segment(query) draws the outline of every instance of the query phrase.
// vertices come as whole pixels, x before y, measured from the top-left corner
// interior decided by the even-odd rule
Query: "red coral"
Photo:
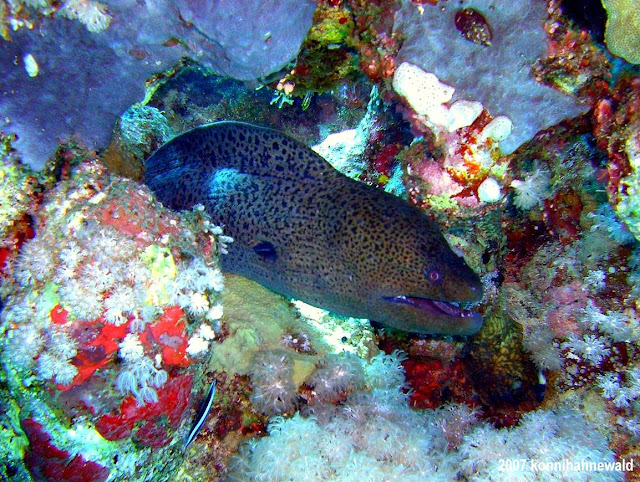
[[[435,408],[447,402],[464,402],[471,399],[472,390],[469,382],[465,377],[462,363],[458,360],[444,365],[440,360],[424,359],[410,359],[403,362],[406,373],[406,379],[413,391],[409,398],[411,406],[417,408]]]
[[[106,480],[109,476],[109,469],[92,461],[87,461],[82,455],[77,455],[71,458],[68,452],[60,449],[51,443],[51,436],[47,433],[42,425],[31,418],[22,420],[21,425],[30,442],[29,450],[23,459],[33,478],[37,480],[77,482],[96,482]]]
[[[74,331],[73,335],[81,347],[72,361],[73,365],[78,369],[78,373],[69,385],[58,385],[59,390],[66,391],[87,381],[99,369],[108,365],[118,351],[120,342],[130,331],[129,322],[118,325],[106,323],[102,317],[95,321],[80,323]],[[178,306],[166,308],[161,317],[145,332],[140,334],[139,338],[149,351],[153,351],[149,344],[150,338],[162,348],[163,361],[165,365],[183,367],[188,366],[191,362],[186,353],[188,344],[186,327],[183,310]],[[66,323],[66,310],[55,307],[51,312],[52,321],[56,323]]]
[[[59,324],[63,325],[67,323],[68,319],[68,314],[67,310],[62,307],[62,306],[58,304],[50,311],[50,316],[51,322],[55,324]]]
[[[182,415],[188,405],[193,375],[189,374],[183,374],[170,379],[162,388],[157,390],[158,396],[158,402],[139,405],[133,395],[123,401],[117,413],[104,414],[96,424],[96,428],[106,440],[120,440],[134,433],[134,438],[139,438],[143,444],[156,447],[152,443],[164,446],[169,440],[165,433],[154,432],[151,426],[146,425],[150,422],[154,424],[159,423],[166,417],[168,419],[169,427],[175,430],[178,426]],[[150,441],[151,433],[155,433],[161,437],[154,441]],[[141,427],[137,429],[138,422],[145,422]],[[144,427],[142,434],[137,433]]]
[[[105,323],[101,317],[97,321],[81,323],[76,331],[82,333],[81,347],[72,361],[73,365],[78,369],[78,373],[74,378],[71,384],[65,386],[58,385],[59,389],[65,391],[86,381],[99,369],[107,365],[119,348],[118,341],[123,339],[129,331],[129,322],[118,326],[109,323]],[[80,336],[75,337],[77,340]]]
[[[166,365],[183,367],[188,366],[191,362],[187,355],[186,350],[188,343],[186,327],[183,310],[179,306],[174,306],[165,309],[163,314],[150,328],[154,341],[162,346],[162,353],[163,361]]]

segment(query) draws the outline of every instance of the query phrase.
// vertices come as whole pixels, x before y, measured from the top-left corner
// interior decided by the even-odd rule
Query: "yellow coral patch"
[[[633,64],[640,64],[640,11],[637,0],[602,0],[602,4],[607,12],[607,21],[605,35],[605,39],[608,49],[611,53],[620,57]]]
[[[226,278],[227,285],[222,295],[222,301],[225,311],[222,319],[229,333],[222,343],[215,344],[209,367],[214,371],[241,374],[247,374],[254,357],[261,350],[286,349],[282,343],[283,337],[289,332],[298,330],[309,335],[314,355],[301,354],[287,349],[294,360],[294,377],[296,382],[304,380],[314,365],[317,357],[326,353],[327,347],[306,323],[296,318],[295,312],[286,299],[256,283],[240,276],[228,274]]]
[[[168,288],[177,273],[175,261],[168,247],[162,247],[155,245],[149,245],[139,257],[151,271],[151,281],[147,290],[148,294],[146,302],[152,305],[165,305],[169,303],[169,293]]]

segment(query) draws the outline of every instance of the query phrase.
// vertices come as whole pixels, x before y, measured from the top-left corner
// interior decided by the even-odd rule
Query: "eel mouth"
[[[480,315],[473,311],[461,308],[449,302],[417,297],[403,296],[387,297],[383,297],[384,300],[391,303],[408,305],[438,316],[446,316],[461,319],[466,319],[479,317]]]

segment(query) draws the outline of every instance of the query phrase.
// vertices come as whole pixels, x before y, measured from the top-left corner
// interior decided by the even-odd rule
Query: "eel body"
[[[196,204],[204,205],[212,220],[235,239],[220,262],[223,270],[248,277],[279,293],[345,316],[371,319],[402,330],[421,333],[465,335],[475,333],[482,324],[481,316],[450,303],[480,300],[482,287],[476,274],[450,248],[436,225],[419,209],[390,194],[346,177],[304,144],[275,130],[237,122],[218,122],[196,128],[176,137],[160,148],[146,162],[146,182],[164,204],[174,209],[190,209]]]

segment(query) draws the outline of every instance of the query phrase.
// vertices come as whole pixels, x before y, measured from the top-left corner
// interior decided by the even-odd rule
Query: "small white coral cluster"
[[[364,373],[360,359],[356,355],[349,353],[344,353],[340,354],[330,354],[320,361],[316,369],[304,382],[312,388],[317,400],[321,402],[328,402],[337,401],[339,396],[349,391],[360,389],[364,386]]]
[[[49,230],[25,244],[19,258],[15,276],[24,287],[33,287],[36,283],[53,282],[57,288],[58,303],[68,309],[70,316],[77,319],[92,320],[103,314],[107,322],[117,325],[124,323],[131,316],[138,317],[145,312],[146,289],[145,284],[149,277],[149,271],[135,255],[135,245],[130,239],[122,235],[112,228],[99,226],[93,222],[88,222],[77,236],[72,236],[64,247],[60,247]],[[70,224],[81,221],[73,219]],[[75,230],[74,225],[66,228]]]
[[[550,185],[550,175],[548,171],[541,168],[536,164],[534,170],[523,180],[515,180],[511,182],[511,186],[514,190],[514,195],[513,200],[516,207],[522,210],[528,210],[540,204],[551,196]]]
[[[597,365],[611,354],[614,343],[632,343],[640,340],[640,326],[637,319],[633,317],[634,311],[628,309],[626,313],[609,310],[605,314],[592,299],[588,299],[586,307],[583,311],[582,326],[592,331],[582,335],[570,334],[567,340],[561,346],[569,351],[567,356],[586,361],[593,365]]]
[[[250,373],[253,389],[250,400],[254,409],[266,415],[275,415],[291,411],[294,407],[298,396],[297,387],[293,379],[293,361],[290,354],[283,350],[274,349],[260,352],[256,354]]]
[[[137,334],[129,333],[119,345],[120,348],[119,353],[124,362],[124,366],[120,372],[116,379],[116,388],[124,395],[133,394],[136,398],[139,405],[157,402],[158,398],[155,388],[159,388],[163,386],[167,380],[168,376],[166,371],[155,367],[152,360],[144,354],[144,349]]]
[[[382,353],[373,357],[365,367],[365,371],[366,383],[369,387],[385,389],[390,389],[405,388],[405,373],[404,368],[400,363],[408,359],[407,354],[399,350],[395,350],[389,354]]]
[[[612,372],[600,375],[598,379],[598,386],[602,389],[603,395],[607,399],[611,400],[615,406],[621,409],[630,409],[632,405],[640,402],[640,367],[632,367],[620,373]]]
[[[71,20],[77,20],[84,24],[89,31],[93,33],[98,33],[108,28],[112,20],[112,18],[105,5],[99,2],[90,0],[66,0],[59,11],[59,14]]]
[[[582,371],[590,371],[599,366],[610,357],[617,358],[621,350],[633,349],[632,345],[640,339],[640,327],[635,310],[629,308],[623,311],[608,310],[604,312],[588,294],[595,289],[594,285],[600,289],[604,289],[606,277],[590,270],[591,281],[584,279],[582,284],[574,282],[558,288],[550,288],[542,302],[538,302],[515,284],[506,283],[507,293],[514,300],[510,303],[509,310],[524,328],[523,346],[527,350],[538,367],[543,370],[560,370],[567,360],[580,365],[570,378],[580,375]],[[543,276],[538,272],[538,284]],[[559,257],[557,266],[564,262]],[[619,343],[627,345],[615,347]]]
[[[569,334],[567,341],[562,343],[562,348],[568,350],[567,358],[572,358],[576,360],[584,360],[593,365],[598,365],[611,353],[611,349],[606,345],[608,345],[603,338],[595,334],[588,333],[583,335]]]
[[[77,368],[71,363],[71,359],[77,354],[77,343],[70,337],[66,333],[54,330],[45,344],[46,350],[41,353],[37,360],[36,374],[43,379],[54,379],[57,384],[66,385],[70,383],[78,372]]]
[[[202,323],[190,339],[189,339],[186,351],[192,357],[198,356],[204,353],[208,352],[210,343],[215,337],[215,332],[208,323]]]
[[[170,288],[171,302],[180,306],[194,316],[204,316],[211,321],[220,319],[222,315],[222,306],[214,302],[210,299],[212,293],[221,292],[224,288],[224,277],[219,269],[207,266],[201,258],[193,258],[191,262],[184,266],[176,277]]]
[[[250,368],[250,374],[253,390],[250,396],[251,402],[255,410],[266,415],[271,416],[291,412],[296,407],[299,396],[298,387],[301,382],[301,377],[295,374],[295,362],[291,352],[281,349],[269,349],[257,353]],[[350,392],[363,388],[365,383],[365,375],[360,358],[350,353],[345,352],[338,354],[329,354],[317,361],[311,373],[304,378],[304,385],[312,390],[313,403],[334,403],[344,399]]]

